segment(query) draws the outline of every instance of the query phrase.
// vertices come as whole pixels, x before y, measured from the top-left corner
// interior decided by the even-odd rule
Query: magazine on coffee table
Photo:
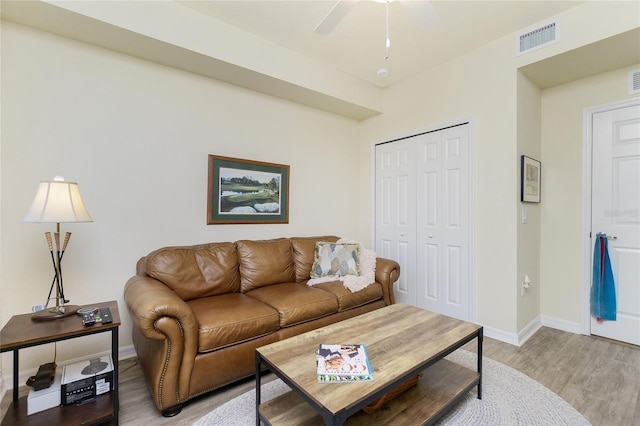
[[[373,380],[373,375],[365,345],[363,344],[320,344],[317,354],[317,378],[319,383],[335,383],[346,382],[369,381]]]

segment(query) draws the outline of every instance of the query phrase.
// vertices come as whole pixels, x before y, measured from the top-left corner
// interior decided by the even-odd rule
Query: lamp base
[[[59,319],[67,317],[75,314],[81,307],[77,305],[65,305],[62,307],[56,307],[50,308],[34,313],[31,317],[31,321],[47,321]],[[64,308],[62,312],[60,308]]]

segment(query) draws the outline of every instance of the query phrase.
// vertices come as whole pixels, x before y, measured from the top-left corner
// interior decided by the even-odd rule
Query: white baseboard
[[[542,321],[541,316],[538,316],[526,326],[518,333],[518,342],[519,342],[518,346],[521,346],[540,329],[543,325]]]
[[[4,397],[6,393],[12,389],[13,380],[12,367],[9,369],[4,367],[0,372],[0,399]],[[112,351],[105,351],[103,352],[63,361],[57,361],[58,368],[62,368],[62,366],[78,362],[92,358],[103,356],[110,355]],[[124,346],[119,348],[118,355],[120,361],[127,359],[133,358],[137,356],[133,345]],[[18,383],[21,387],[27,381],[28,377],[35,375],[37,372],[37,368],[24,371],[20,371]]]
[[[542,317],[538,316],[526,326],[518,333],[509,332],[499,329],[491,327],[483,326],[484,330],[484,336],[510,344],[516,346],[520,347],[543,326],[543,322]]]
[[[538,316],[518,333],[514,333],[491,327],[483,326],[484,332],[484,336],[510,344],[516,346],[520,347],[542,327],[544,326],[576,334],[581,334],[581,324],[574,322],[546,316]]]
[[[137,356],[135,349],[133,345],[127,345],[129,346],[119,348],[119,360],[123,360],[133,358]]]
[[[487,337],[507,343],[516,346],[520,346],[518,340],[518,334],[509,332],[503,330],[487,326],[483,326],[483,336]]]
[[[545,316],[541,316],[542,321],[542,325],[552,328],[576,334],[582,334],[582,330],[580,322],[574,322],[556,318]]]

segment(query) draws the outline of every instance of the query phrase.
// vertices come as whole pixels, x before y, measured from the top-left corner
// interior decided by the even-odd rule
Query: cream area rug
[[[439,421],[436,425],[493,426],[535,425],[558,426],[590,425],[588,421],[568,403],[546,387],[525,375],[503,364],[483,357],[483,398],[479,401],[475,388],[458,404]],[[255,425],[255,391],[249,391],[214,410],[196,422],[193,426],[244,426]],[[264,402],[290,390],[281,380],[275,380],[262,386],[262,397]],[[458,350],[446,358],[474,370],[477,358],[475,353],[463,350]]]

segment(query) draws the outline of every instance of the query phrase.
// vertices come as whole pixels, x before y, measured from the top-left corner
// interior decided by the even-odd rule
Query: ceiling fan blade
[[[355,1],[336,0],[336,2],[330,11],[316,27],[313,33],[325,35],[331,33],[333,30],[355,5]]]
[[[411,1],[402,1],[400,2],[414,22],[418,29],[422,31],[426,31],[438,24],[440,17],[430,1],[426,0],[419,0],[417,1],[413,0]]]

